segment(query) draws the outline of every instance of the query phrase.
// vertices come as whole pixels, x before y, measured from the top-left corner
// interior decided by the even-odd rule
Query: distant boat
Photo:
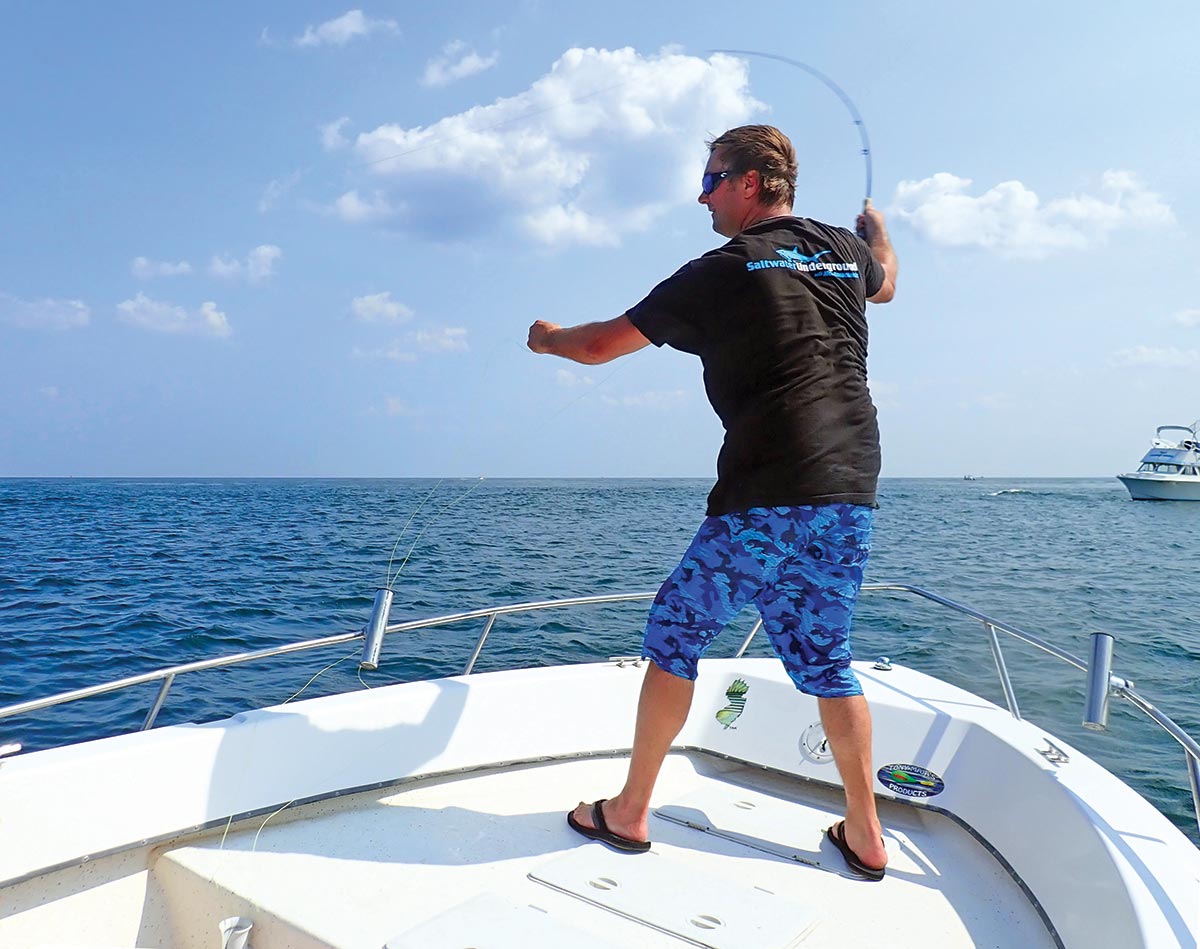
[[[1200,501],[1200,419],[1190,426],[1168,425],[1158,427],[1150,451],[1142,458],[1138,471],[1117,476],[1127,488],[1133,500],[1183,500]],[[1167,432],[1184,434],[1175,438],[1163,436]]]
[[[969,481],[980,480],[982,479],[982,476],[972,475],[963,475],[963,480]]]

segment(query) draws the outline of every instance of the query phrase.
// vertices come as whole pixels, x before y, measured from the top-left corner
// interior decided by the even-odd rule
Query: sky
[[[687,260],[723,243],[697,199],[708,139],[737,124],[774,123],[793,138],[800,158],[796,213],[851,227],[867,188],[859,133],[840,98],[808,72],[752,52],[795,59],[828,76],[856,103],[871,141],[872,201],[885,213],[900,266],[895,302],[870,308],[869,382],[879,411],[885,477],[1109,476],[1135,468],[1157,426],[1200,418],[1200,304],[1195,291],[1199,250],[1200,8],[1189,2],[1006,4],[852,2],[749,8],[720,3],[413,2],[105,3],[4,0],[0,57],[0,477],[713,477],[722,431],[706,402],[696,358],[656,347],[592,368],[526,351],[526,329],[535,318],[570,324],[617,317]]]

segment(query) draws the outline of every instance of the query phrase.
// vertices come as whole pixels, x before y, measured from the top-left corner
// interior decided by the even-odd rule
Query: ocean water
[[[521,601],[655,589],[677,561],[702,516],[708,482],[696,480],[44,480],[0,479],[0,707],[165,666],[363,628],[377,588],[397,572],[392,621]],[[1200,502],[1132,502],[1116,479],[883,480],[867,581],[897,581],[927,588],[1087,657],[1089,632],[1106,631],[1117,637],[1115,669],[1194,736],[1200,730]],[[309,681],[304,697],[461,672],[483,624],[471,623],[387,637],[379,671],[359,674],[356,643],[178,678],[157,722],[207,721],[290,698]],[[1024,717],[1038,722],[1120,774],[1194,839],[1198,839],[1183,752],[1176,742],[1125,703],[1114,703],[1108,733],[1082,729],[1083,674],[1007,636],[1005,654]],[[856,659],[889,656],[1004,704],[982,624],[904,595],[870,592],[861,599],[853,636]],[[586,661],[638,651],[646,603],[500,617],[476,669]],[[0,743],[20,741],[31,751],[138,728],[154,700],[156,684],[0,721]],[[754,620],[746,610],[711,652],[731,656]]]

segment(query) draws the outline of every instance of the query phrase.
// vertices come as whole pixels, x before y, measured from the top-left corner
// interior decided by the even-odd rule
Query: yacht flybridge
[[[1174,736],[1198,802],[1200,746],[1111,668],[1113,637],[1095,633],[1086,662],[1028,633],[917,587],[876,583],[864,591],[921,597],[980,622],[992,649],[1008,708],[886,659],[854,663],[874,712],[878,799],[890,861],[884,880],[870,883],[852,873],[823,833],[841,814],[841,786],[812,699],[796,692],[776,659],[745,657],[753,630],[735,658],[703,661],[691,715],[669,756],[655,795],[649,853],[620,854],[569,831],[564,815],[578,800],[610,793],[623,779],[644,663],[639,657],[478,674],[473,666],[498,616],[653,597],[645,593],[519,604],[388,625],[389,592],[382,590],[366,630],[176,667],[0,709],[0,742],[19,738],[20,714],[152,681],[161,686],[141,732],[0,759],[0,946],[454,949],[462,947],[730,947],[827,949],[902,943],[927,947],[1195,947],[1200,936],[1200,851],[1171,822],[1117,777],[1045,729],[1022,718],[999,641],[1009,634],[1086,673],[1085,724],[1103,730],[1112,698],[1127,700]],[[222,721],[151,728],[175,678],[279,654],[364,640],[363,666],[377,665],[384,637],[469,621],[486,625],[462,674],[251,710]]]
[[[1150,450],[1142,459],[1137,471],[1117,476],[1129,491],[1133,500],[1200,500],[1200,419],[1189,426],[1167,425],[1158,427]]]

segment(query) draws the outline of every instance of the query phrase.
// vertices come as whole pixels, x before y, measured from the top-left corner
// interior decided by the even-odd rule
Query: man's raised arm
[[[868,202],[863,212],[859,215],[856,223],[858,233],[863,236],[872,254],[884,269],[885,277],[880,289],[867,300],[873,303],[887,303],[894,298],[896,290],[896,279],[898,271],[898,263],[887,232],[883,214]]]

